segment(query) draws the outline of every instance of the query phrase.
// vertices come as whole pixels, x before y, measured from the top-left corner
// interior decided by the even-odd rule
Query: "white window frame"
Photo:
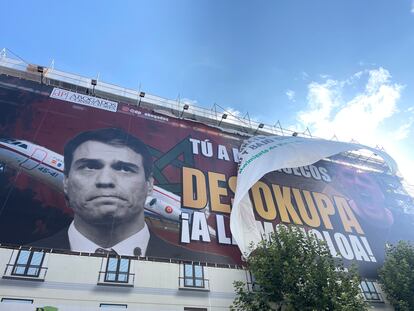
[[[101,266],[100,270],[97,285],[107,285],[120,286],[133,287],[135,279],[135,274],[130,272],[134,270],[134,260],[130,258],[123,256],[109,256],[102,259]],[[118,259],[117,265],[117,269],[113,271],[108,271],[110,260]],[[119,271],[121,260],[128,260],[128,271]],[[115,280],[108,279],[108,273],[115,274]],[[124,274],[128,274],[126,280],[119,279],[119,276]]]
[[[370,302],[384,302],[384,300],[379,290],[374,281],[370,280],[361,280],[360,287],[361,292],[363,297],[365,301]],[[364,287],[366,288],[366,290],[365,291]]]
[[[44,281],[46,276],[47,270],[47,265],[49,257],[49,253],[45,252],[44,250],[32,248],[20,248],[13,251],[4,271],[3,278],[8,279],[19,279],[23,280]],[[43,253],[43,256],[39,265],[31,265],[33,258],[33,254],[36,253]],[[28,262],[24,263],[18,263],[18,260],[23,252],[29,252]],[[18,266],[24,267],[25,273],[19,273],[15,270],[19,267]],[[33,274],[29,273],[30,269],[38,269],[37,273]]]
[[[183,263],[180,265],[179,278],[179,289],[190,290],[210,291],[209,279],[207,278],[208,268],[198,263]],[[191,267],[191,274],[187,275],[186,272],[186,267]],[[196,269],[201,269],[201,276],[197,276]],[[192,281],[192,284],[186,283],[187,279],[188,280]]]

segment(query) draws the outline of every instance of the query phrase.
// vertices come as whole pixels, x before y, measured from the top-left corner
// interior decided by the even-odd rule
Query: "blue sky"
[[[27,61],[47,66],[55,59],[55,68],[91,77],[99,76],[102,81],[142,90],[158,96],[174,99],[179,97],[209,109],[215,103],[243,116],[247,113],[253,118],[269,124],[279,121],[283,127],[303,131],[308,127],[314,135],[330,139],[334,135],[345,141],[352,139],[371,146],[380,145],[398,161],[401,170],[410,184],[414,183],[414,2],[410,0],[346,0],[224,1],[204,0],[100,1],[18,1],[0,0],[0,48],[6,47]]]

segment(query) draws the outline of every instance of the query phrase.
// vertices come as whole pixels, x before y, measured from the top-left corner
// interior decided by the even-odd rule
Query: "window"
[[[100,269],[98,281],[98,285],[124,286],[134,287],[134,274],[130,272],[131,268],[133,271],[133,261],[127,258],[123,258],[118,256],[114,256],[108,257],[102,259],[101,269]]]
[[[207,311],[207,308],[203,308],[191,307],[184,307],[184,311]]]
[[[192,287],[203,288],[205,287],[204,280],[204,273],[203,266],[190,264],[184,264],[184,287]]]
[[[209,281],[206,277],[204,267],[199,264],[188,263],[184,263],[180,265],[179,282],[179,289],[184,290],[192,290],[205,291],[209,291]]]
[[[127,309],[127,304],[113,304],[101,303],[100,306],[100,308],[119,309]]]
[[[256,291],[260,291],[260,286],[257,284],[255,276],[249,271],[247,271],[247,284],[249,291],[255,292]]]
[[[10,298],[2,298],[1,301],[3,303],[20,303],[29,304],[33,304],[33,300],[31,299],[26,299]]]
[[[3,278],[8,279],[16,279],[38,281],[44,281],[46,276],[47,270],[46,264],[49,255],[41,250],[27,249],[21,249],[19,250],[13,250],[10,258],[3,275]]]
[[[20,250],[18,254],[11,274],[16,276],[20,276],[39,277],[42,267],[44,256],[44,252],[40,251]]]
[[[381,295],[377,290],[374,284],[374,282],[365,280],[363,281],[361,281],[360,287],[364,296],[364,298],[368,301],[372,301],[383,302],[382,296]]]
[[[109,257],[107,261],[107,264],[105,276],[105,282],[128,283],[129,278],[130,260],[125,258],[115,257]]]

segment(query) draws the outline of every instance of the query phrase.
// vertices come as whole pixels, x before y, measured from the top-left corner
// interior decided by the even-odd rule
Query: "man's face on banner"
[[[350,204],[355,213],[364,219],[379,227],[389,227],[393,222],[393,218],[392,214],[385,205],[385,197],[380,187],[375,179],[367,173],[344,167],[339,170],[336,177],[336,182],[341,186],[339,190],[343,193],[350,199],[351,199]]]
[[[130,221],[138,217],[143,217],[145,200],[152,188],[152,178],[146,181],[142,156],[126,146],[111,145],[95,141],[87,141],[82,144],[74,151],[72,165],[68,175],[64,180],[64,190],[69,202],[69,206],[73,209],[77,217],[90,224],[109,224],[120,222]]]

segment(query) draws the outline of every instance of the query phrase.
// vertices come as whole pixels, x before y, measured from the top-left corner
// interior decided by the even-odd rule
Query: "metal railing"
[[[194,119],[209,120],[210,125],[233,129],[240,130],[242,134],[249,136],[254,134],[291,135],[294,131],[282,128],[279,122],[274,125],[270,125],[248,118],[242,118],[236,115],[216,104],[210,110],[196,105],[189,100],[181,99],[173,100],[146,93],[141,90],[137,90],[126,88],[94,79],[58,70],[53,67],[47,67],[30,64],[20,58],[18,59],[7,57],[5,48],[0,55],[0,66],[3,73],[12,75],[32,80],[49,85],[68,88],[73,91],[78,92],[86,92],[98,96],[114,98],[130,103],[143,104],[150,105],[154,108],[158,107],[163,110],[169,111],[175,116],[183,117]],[[312,136],[308,132],[298,133],[304,136]],[[225,113],[226,117],[222,118]]]
[[[12,264],[7,264],[6,267],[3,277],[3,278],[12,279],[20,279],[40,281],[44,281],[45,279],[48,268],[46,267],[35,265]],[[20,269],[21,267],[23,271]]]
[[[210,289],[209,279],[194,277],[179,277],[178,280],[178,284],[180,289],[200,290],[209,291]]]
[[[199,107],[189,100],[177,98],[176,100],[167,99],[144,92],[140,89],[136,90],[119,86],[101,81],[100,80],[58,70],[54,68],[54,64],[48,67],[31,64],[4,48],[0,53],[0,73],[7,74],[39,82],[47,85],[64,88],[69,90],[128,104],[141,105],[151,109],[155,112],[180,118],[186,118],[205,123],[211,126],[219,127],[224,131],[234,131],[243,136],[251,136],[257,134],[272,135],[313,137],[308,127],[302,132],[297,132],[282,127],[278,120],[273,126],[248,118],[238,116],[216,104],[210,109]],[[367,154],[362,150],[350,151],[336,157],[349,163],[357,165],[361,163],[369,168],[384,172],[390,172],[384,161],[373,152]],[[7,54],[12,54],[15,58],[9,58]]]
[[[134,273],[126,272],[116,272],[117,276],[115,279],[111,279],[113,278],[109,277],[110,274],[115,274],[115,272],[107,271],[100,271],[99,273],[97,285],[107,285],[122,286],[133,287],[134,285],[135,275]]]

